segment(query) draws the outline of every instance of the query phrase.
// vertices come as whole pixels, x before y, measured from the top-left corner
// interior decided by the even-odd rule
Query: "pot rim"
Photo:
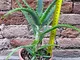
[[[19,56],[20,60],[24,60],[21,55],[21,53],[23,49],[22,47],[19,51]],[[48,60],[52,60],[52,56],[51,58]]]
[[[23,49],[22,47],[19,51],[19,56],[20,60],[24,60],[21,55],[21,53]]]

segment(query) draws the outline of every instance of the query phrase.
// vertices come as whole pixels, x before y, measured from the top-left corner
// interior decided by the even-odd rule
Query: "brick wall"
[[[73,25],[80,28],[80,1],[78,0],[64,0],[62,5],[61,14],[60,18],[59,23],[65,23]],[[0,24],[13,25],[15,26],[4,26],[8,29],[6,30],[7,29],[2,30],[0,34],[0,38],[2,39],[7,38],[13,38],[14,36],[14,38],[21,37],[26,37],[24,36],[25,32],[22,36],[23,31],[20,36],[20,34],[15,34],[19,32],[15,32],[14,34],[14,31],[19,30],[15,25],[22,25],[20,24],[26,25],[27,23],[27,22],[24,17],[22,13],[20,12],[16,12],[18,13],[14,13],[7,18],[6,18],[3,20],[0,19]],[[78,32],[68,28],[60,28],[59,30],[58,28],[57,37],[62,39],[55,40],[59,43],[59,46],[64,47],[67,45],[69,47],[72,46],[76,45],[76,44],[80,44],[79,42],[80,38],[80,34]],[[0,17],[8,11],[17,7],[18,7],[17,2],[16,4],[15,0],[0,0]],[[36,5],[36,2],[33,0],[27,0],[27,1],[31,7],[35,9]],[[52,0],[44,0],[44,7],[45,5],[44,9],[47,8],[48,4],[50,4]],[[26,28],[24,26],[20,26],[19,29],[20,27],[20,33],[23,29],[21,28],[24,27],[24,31]],[[76,43],[74,45],[69,45],[70,43],[68,42],[74,43],[75,42]],[[19,1],[23,4],[24,8],[25,6],[22,1],[22,0]],[[70,38],[69,41],[68,40],[67,42],[68,38]],[[73,39],[74,37],[74,42],[73,40],[72,42]],[[11,31],[12,28],[14,29],[12,30]],[[10,31],[8,31],[9,29],[10,29]],[[15,37],[16,35],[18,37]],[[26,36],[28,37],[27,34]],[[65,43],[66,45],[64,45]],[[75,41],[78,41],[76,42]],[[80,45],[77,45],[78,46]]]
[[[59,24],[60,23],[67,23],[75,24],[79,24],[79,22],[80,16],[79,18],[80,14],[79,16],[80,12],[80,4],[79,0],[64,0],[63,2],[61,11],[62,13],[60,20]],[[3,23],[9,25],[10,24],[14,25],[12,24],[27,24],[27,22],[22,14],[23,13],[18,12],[16,13],[15,13],[11,15],[7,18],[3,20],[0,19],[0,24],[2,24]],[[16,2],[16,0],[0,0],[0,17],[8,11],[12,9],[19,7],[18,6]],[[32,8],[35,8],[36,6],[36,2],[33,0],[27,0],[27,1]],[[51,2],[53,0],[44,0],[45,3],[44,4],[45,7],[43,8],[47,8],[47,7]],[[25,6],[22,1],[23,0],[18,0],[23,4],[24,8]],[[74,20],[73,18],[74,16]],[[65,16],[65,14],[66,14],[66,15]],[[66,19],[67,18],[69,19]],[[66,21],[67,22],[65,22],[65,21]]]

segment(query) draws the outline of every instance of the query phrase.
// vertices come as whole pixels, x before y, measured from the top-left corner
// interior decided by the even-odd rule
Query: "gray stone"
[[[0,39],[3,39],[3,37],[4,36],[0,35]]]
[[[80,46],[80,38],[60,38],[56,39],[59,46],[59,47],[64,48],[79,48]]]
[[[67,58],[80,57],[80,50],[78,49],[54,49],[53,52],[53,57],[60,57]]]
[[[73,9],[73,13],[77,13],[80,14],[80,2],[75,2],[74,5]]]
[[[11,8],[11,0],[0,0],[0,10],[10,10]]]
[[[57,57],[53,57],[53,60],[80,60],[80,57],[69,58]]]
[[[28,32],[29,34],[28,30],[28,26],[26,25],[8,25],[10,26],[5,26],[4,30],[2,32],[1,30],[3,37],[10,38],[14,37],[12,38],[16,37],[19,37],[28,36]]]
[[[9,53],[10,53],[15,49],[9,49],[11,50],[6,50],[0,51],[0,60],[6,60],[6,56],[7,57]],[[10,58],[7,60],[21,60],[19,58],[18,51],[15,51],[14,54],[12,54]]]
[[[61,14],[60,18],[59,23],[63,23],[72,24],[80,24],[80,15],[78,14]]]
[[[5,38],[9,38],[9,39],[13,38],[17,38],[18,37],[23,38],[34,39],[34,37],[32,29],[28,27],[30,26],[27,25],[7,25],[6,27],[5,25],[3,29],[1,29],[0,34],[0,39]],[[71,31],[67,32],[65,29],[64,31],[66,32],[62,33],[63,29],[64,28],[59,28],[58,30],[57,28],[57,31],[56,35],[59,36],[64,36],[68,37],[66,36],[72,37],[76,37],[80,34],[79,33],[75,31],[74,31],[69,32]],[[50,34],[51,33],[47,33],[44,37],[45,38],[49,38]],[[43,30],[42,28],[41,33]],[[2,27],[2,26],[1,25],[1,27]],[[50,29],[50,26],[49,27]],[[65,33],[65,34],[64,35],[64,33]]]
[[[0,56],[6,56],[16,48],[12,48],[14,49],[11,49],[0,51]],[[12,56],[18,56],[18,51],[20,50],[17,50],[17,52],[16,50]]]
[[[11,48],[10,41],[10,40],[6,38],[4,39],[0,39],[0,50],[10,49]]]
[[[63,0],[63,2],[70,2],[72,0]]]
[[[57,49],[53,50],[53,57],[52,55],[53,60],[80,60],[80,50],[78,49]]]
[[[18,56],[12,56],[7,60],[20,60]],[[0,60],[6,60],[6,57],[8,56],[0,56]]]
[[[14,38],[21,37],[30,39],[34,39],[34,35],[32,29],[27,25],[9,25],[5,26],[2,28],[2,24],[0,27],[3,29],[1,29],[0,34],[0,38],[4,38],[2,37],[7,38]],[[60,35],[60,33],[61,29],[57,29],[57,31],[56,35]],[[47,33],[44,38],[49,38],[50,34],[51,33]],[[43,30],[44,29],[41,29],[41,33]],[[47,27],[50,28],[52,26]]]

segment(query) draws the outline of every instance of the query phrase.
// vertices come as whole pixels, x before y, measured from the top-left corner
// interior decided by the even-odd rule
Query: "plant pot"
[[[22,56],[21,55],[21,54],[24,49],[23,48],[19,50],[19,56],[20,60],[24,60]],[[52,60],[52,58],[48,59],[51,60]]]
[[[21,53],[23,49],[23,48],[19,50],[19,56],[20,60],[24,60],[21,55]]]

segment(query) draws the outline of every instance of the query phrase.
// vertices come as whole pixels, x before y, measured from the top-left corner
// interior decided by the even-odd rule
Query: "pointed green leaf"
[[[56,7],[56,5],[54,5],[54,6],[50,11],[42,23],[42,27],[43,26],[48,23],[54,12]]]
[[[43,0],[38,0],[37,4],[37,8],[36,11],[37,11],[39,16],[41,16],[43,12]]]
[[[51,58],[51,56],[42,56],[45,58]]]
[[[16,0],[17,3],[19,7],[22,7],[22,4],[20,4],[19,0]]]
[[[33,20],[29,14],[28,16],[28,12],[21,10],[26,19],[31,26],[32,26],[34,34],[36,33],[35,30],[36,32],[35,28],[35,24]],[[18,0],[15,1],[17,2],[19,7],[22,8],[22,6]]]
[[[6,60],[8,60],[11,56],[11,55],[15,54],[13,53],[15,52],[21,48],[25,48],[26,46],[26,48],[30,47],[34,47],[32,45],[29,45],[25,46],[21,46],[16,48],[10,53],[9,54],[6,58]]]
[[[26,6],[27,7],[30,9],[32,9],[25,0],[22,0]]]
[[[35,24],[39,26],[40,24],[39,18],[36,13],[36,12],[32,10],[27,8],[28,9],[24,8],[18,8],[14,9],[5,14],[3,17],[5,17],[14,12],[19,11],[24,11],[29,13],[33,19],[33,20],[35,23]]]
[[[26,52],[27,50],[29,54],[30,53],[33,57],[34,55],[34,51],[31,51],[33,50],[29,48],[25,48],[26,50]]]
[[[44,45],[38,48],[38,50],[40,50],[46,48],[50,46],[56,46],[52,44],[47,44],[45,45]]]
[[[55,26],[54,26],[48,30],[42,33],[42,35],[43,35],[57,28],[64,27],[71,28],[78,31],[79,33],[80,31],[80,29],[75,27],[76,26],[74,26],[67,24],[59,24]]]
[[[52,21],[53,20],[49,20],[47,24],[47,26],[46,24],[44,28],[43,26],[44,30],[43,32],[48,30],[50,25]]]
[[[13,53],[15,52],[21,48],[23,47],[19,47],[17,48],[16,48],[10,53],[9,54],[6,58],[6,60],[8,60],[11,56],[11,55],[15,54]]]
[[[32,19],[30,15],[29,16],[28,12],[21,10],[29,24],[31,25],[35,25],[35,24]],[[21,8],[24,7],[20,4],[19,0],[16,0],[16,2],[17,2],[19,7]]]
[[[36,56],[33,56],[31,60],[35,60]]]
[[[57,0],[54,0],[45,11],[41,17],[40,19],[41,23],[42,23],[50,11],[55,4]]]

